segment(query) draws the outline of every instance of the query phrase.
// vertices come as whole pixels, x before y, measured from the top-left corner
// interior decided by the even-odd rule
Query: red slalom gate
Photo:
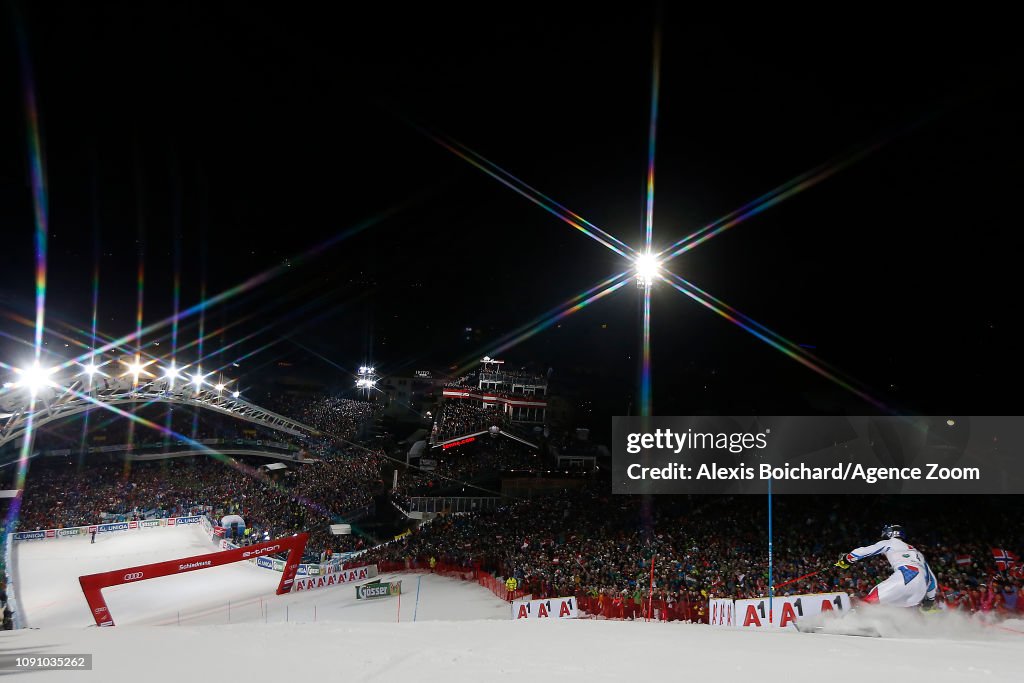
[[[94,574],[79,577],[80,584],[97,626],[115,626],[114,622],[102,594],[102,588],[190,572],[288,551],[286,566],[276,592],[279,596],[291,590],[309,535],[302,533],[291,537],[285,537],[244,547]]]

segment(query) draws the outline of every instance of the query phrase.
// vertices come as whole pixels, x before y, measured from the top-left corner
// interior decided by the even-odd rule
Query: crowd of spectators
[[[488,430],[493,426],[500,427],[507,421],[501,409],[496,406],[486,409],[479,406],[470,401],[456,400],[447,400],[440,406],[432,431],[430,440],[434,443],[444,441],[465,435]]]
[[[441,517],[405,538],[371,551],[370,560],[401,562],[428,558],[454,565],[479,567],[518,580],[520,586],[536,596],[571,595],[633,603],[649,593],[652,562],[654,571],[654,599],[661,604],[690,604],[697,619],[709,597],[754,597],[768,594],[767,522],[763,499],[753,497],[701,498],[612,496],[589,489],[552,498],[517,501],[498,510]],[[777,502],[773,583],[777,585],[820,570],[818,574],[779,588],[779,595],[844,590],[861,597],[892,571],[883,560],[860,562],[845,572],[832,567],[839,554],[876,541],[882,522],[899,520],[910,529],[910,542],[924,552],[940,583],[941,599],[969,610],[1024,610],[1024,582],[1018,572],[999,571],[993,560],[992,547],[1021,550],[1022,531],[997,510],[987,509],[1000,503],[978,498],[969,514],[910,497],[881,502],[839,497],[825,500],[807,495]]]
[[[425,470],[421,459],[421,469],[411,468],[401,474],[399,481],[399,491],[410,496],[428,496],[460,483],[471,483],[486,479],[492,480],[503,474],[514,472],[531,473],[544,469],[545,458],[535,449],[505,437],[483,436],[471,443],[447,450],[437,449],[427,451],[423,456],[429,464]],[[464,495],[478,495],[475,491],[469,490]]]
[[[98,448],[129,444],[134,449],[150,449],[161,446],[169,451],[193,447],[191,442],[214,439],[230,442],[237,440],[258,440],[296,451],[305,446],[304,439],[259,424],[245,421],[215,412],[188,406],[176,406],[165,404],[141,405],[133,413],[144,422],[132,422],[120,416],[97,410],[50,426],[36,434],[34,446],[36,452],[66,450],[76,453]],[[161,429],[155,429],[148,424],[156,425]]]
[[[307,394],[267,393],[261,405],[269,409],[296,420],[333,437],[349,440],[355,438],[361,428],[367,421],[380,414],[382,407],[380,403],[348,399],[327,394]]]
[[[83,526],[105,520],[113,521],[175,516],[210,512],[215,521],[226,514],[239,513],[248,525],[272,537],[297,531],[309,531],[311,550],[350,549],[361,542],[355,537],[331,537],[329,524],[373,503],[373,494],[382,488],[381,469],[384,461],[381,453],[356,449],[334,452],[331,458],[299,465],[270,474],[260,468],[261,462],[250,462],[224,457],[201,456],[141,462],[112,458],[107,463],[94,456],[80,466],[74,458],[62,462],[35,462],[26,480],[18,526],[21,530]]]

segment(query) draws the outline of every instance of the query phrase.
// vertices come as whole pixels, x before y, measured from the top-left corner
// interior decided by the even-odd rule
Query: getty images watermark
[[[613,417],[613,489],[614,493],[689,494],[765,494],[770,480],[776,493],[885,493],[972,494],[1024,493],[1024,417],[858,417],[697,416],[691,417]]]

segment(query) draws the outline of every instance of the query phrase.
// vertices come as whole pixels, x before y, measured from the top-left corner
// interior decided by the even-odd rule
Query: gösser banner
[[[513,620],[524,619],[544,619],[548,618],[561,619],[573,619],[578,617],[578,608],[574,597],[557,598],[532,600],[522,600],[511,603],[511,614]]]
[[[768,597],[735,600],[723,599],[710,599],[709,604],[709,623],[713,626],[727,628],[795,628],[795,622],[802,618],[819,615],[827,611],[844,613],[850,610],[850,597],[844,593],[822,593],[785,596],[775,596],[770,605]]]
[[[381,583],[380,581],[375,581],[367,584],[356,586],[356,599],[368,599],[386,597],[401,594],[402,581]]]

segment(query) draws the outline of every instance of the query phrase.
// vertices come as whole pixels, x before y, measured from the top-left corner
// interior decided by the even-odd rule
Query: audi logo
[[[135,572],[137,573],[132,573],[124,575],[124,581],[130,581],[136,580],[142,578],[144,574],[141,572]]]

